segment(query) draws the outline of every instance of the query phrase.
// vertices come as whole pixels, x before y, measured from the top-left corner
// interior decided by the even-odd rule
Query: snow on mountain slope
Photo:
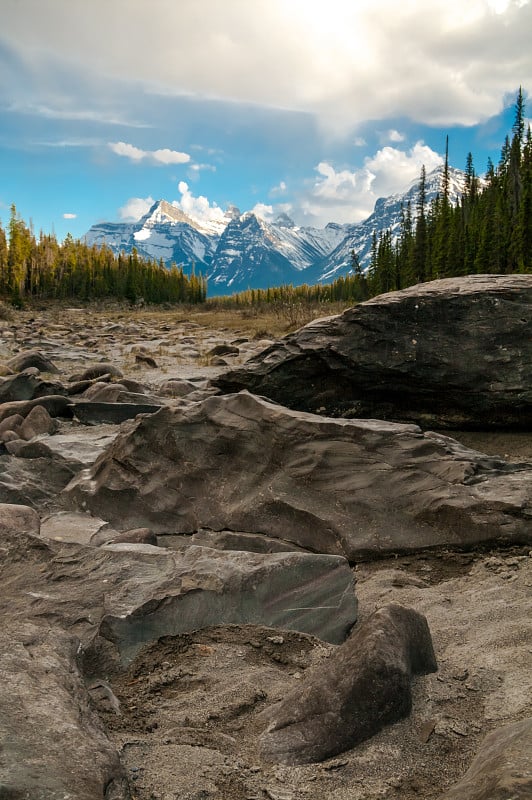
[[[406,192],[378,199],[373,212],[367,219],[360,223],[345,227],[345,238],[324,259],[315,265],[312,271],[312,282],[331,282],[341,275],[347,274],[351,268],[351,253],[354,249],[363,268],[369,266],[374,230],[377,235],[386,230],[391,230],[394,239],[400,232],[402,211],[410,203],[412,219],[416,220],[419,191],[419,179],[412,182]],[[463,192],[465,176],[459,169],[449,168],[449,198],[451,203],[455,203]],[[426,192],[427,210],[431,201],[441,192],[442,176],[442,168],[440,167],[428,174],[426,180]]]
[[[164,200],[157,201],[137,223],[102,223],[92,226],[86,236],[87,244],[107,245],[115,252],[131,252],[134,246],[140,255],[170,263],[182,264],[188,274],[193,266],[208,277],[208,295],[227,294],[249,288],[266,288],[285,283],[302,284],[327,283],[351,271],[351,253],[354,249],[363,267],[367,267],[370,260],[373,234],[389,229],[399,235],[402,211],[410,204],[412,217],[416,218],[419,187],[419,180],[415,180],[405,192],[377,200],[373,213],[362,223],[340,225],[332,222],[322,229],[297,226],[285,213],[270,223],[251,212],[242,213],[234,205],[228,209],[223,219],[196,219]],[[449,195],[454,203],[463,191],[465,175],[460,170],[449,168]],[[427,207],[441,189],[442,167],[427,175],[426,186]]]

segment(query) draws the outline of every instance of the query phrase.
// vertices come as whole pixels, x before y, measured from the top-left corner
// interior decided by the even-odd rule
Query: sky
[[[372,212],[376,198],[404,190],[425,165],[427,172],[442,163],[448,135],[450,165],[463,168],[470,151],[478,174],[484,173],[489,157],[496,165],[506,133],[511,133],[517,91],[532,92],[532,0],[101,0],[0,0],[0,220],[5,227],[13,202],[22,218],[39,230],[81,238],[95,222],[135,221],[157,200],[166,199],[196,218],[221,218],[231,204],[271,220],[284,211],[299,225],[323,226],[330,222],[361,222]]]

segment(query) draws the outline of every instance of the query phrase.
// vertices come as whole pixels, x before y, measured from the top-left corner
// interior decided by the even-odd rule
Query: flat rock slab
[[[146,526],[158,534],[193,533],[201,528],[250,532],[288,541],[316,552],[346,555],[350,559],[443,546],[470,547],[479,542],[494,541],[524,543],[532,541],[532,464],[513,464],[469,450],[446,436],[422,433],[418,426],[370,420],[339,420],[292,411],[244,392],[234,395],[216,397],[179,409],[165,409],[131,423],[89,470],[79,473],[62,495],[71,508],[88,509],[122,529]]]
[[[156,412],[162,406],[151,403],[107,402],[74,401],[72,404],[73,413],[78,420],[84,424],[91,425],[103,424],[107,423],[112,424],[119,424],[127,420],[135,418],[139,414],[150,414]]]
[[[498,729],[488,735],[482,743],[479,751],[468,770],[461,780],[441,796],[440,800],[510,800],[529,800],[532,796],[532,717]]]
[[[462,426],[530,429],[532,421],[532,275],[472,276],[439,280],[410,287],[402,291],[381,295],[346,311],[341,315],[315,321],[271,346],[239,368],[222,375],[213,382],[226,393],[245,389],[268,397],[291,408],[328,414],[332,416],[371,417],[419,422],[422,426],[457,428]]]
[[[146,644],[166,635],[171,635],[219,624],[257,623],[310,633],[333,643],[342,642],[357,618],[353,574],[344,558],[333,556],[320,556],[304,553],[257,554],[238,552],[226,552],[194,546],[182,553],[142,544],[120,544],[97,548],[42,539],[6,529],[0,554],[4,579],[12,579],[12,592],[20,591],[19,605],[25,616],[54,619],[54,624],[78,635],[84,647],[89,647],[99,635],[113,642],[122,661],[128,661]],[[17,603],[11,602],[11,614],[17,613]]]
[[[78,512],[69,512],[63,511],[47,516],[41,521],[40,534],[44,539],[52,539],[58,541],[73,542],[86,545],[94,544],[95,537],[100,533],[110,539],[118,534],[112,530],[107,522],[89,514]]]

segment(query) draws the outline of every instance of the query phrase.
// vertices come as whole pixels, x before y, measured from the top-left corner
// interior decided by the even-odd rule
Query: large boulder
[[[463,778],[440,797],[441,800],[529,800],[532,796],[532,717],[495,730],[484,739],[477,755]]]
[[[85,651],[102,639],[113,644],[117,657],[124,662],[130,661],[144,645],[166,635],[174,635],[214,625],[235,624],[258,624],[310,633],[333,643],[342,642],[355,622],[357,609],[353,575],[347,562],[342,557],[299,553],[259,554],[221,551],[192,545],[183,553],[143,544],[117,543],[98,548],[27,535],[18,524],[18,529],[5,528],[0,555],[3,579],[10,582],[11,601],[5,609],[0,600],[0,619],[4,609],[11,618],[21,613],[26,619],[47,620],[78,637]],[[68,519],[64,520],[66,538],[68,538]]]
[[[417,426],[369,420],[332,419],[289,410],[243,391],[239,395],[216,396],[180,409],[167,408],[129,423],[91,468],[79,473],[62,495],[72,508],[88,509],[122,529],[146,526],[159,534],[192,533],[202,528],[248,532],[282,539],[317,552],[345,555],[350,558],[445,546],[469,547],[479,542],[496,541],[523,543],[531,542],[532,464],[513,464],[469,450],[448,437],[422,432]]]
[[[268,397],[291,408],[323,412],[332,416],[374,417],[417,422],[425,427],[512,427],[529,429],[532,422],[532,276],[513,275],[509,276],[472,276],[439,280],[410,287],[402,291],[382,295],[335,316],[313,322],[269,347],[236,370],[221,375],[213,382],[225,392],[234,392],[245,389]]]
[[[325,669],[322,663],[304,677],[300,685],[276,705],[262,713],[262,719],[270,724],[260,740],[261,755],[267,760],[289,764],[299,764],[320,761],[344,751],[372,736],[385,725],[399,720],[410,712],[412,702],[410,684],[412,674],[437,671],[437,666],[428,625],[424,616],[394,602],[374,613],[364,624],[357,628],[347,641],[328,659]]]
[[[0,684],[0,750],[2,754],[0,772],[0,797],[6,800],[55,800],[72,797],[78,800],[130,800],[128,782],[117,751],[106,736],[96,713],[91,708],[84,681],[77,664],[78,639],[59,630],[28,622],[13,621],[7,615],[0,627],[0,667],[3,679]]]

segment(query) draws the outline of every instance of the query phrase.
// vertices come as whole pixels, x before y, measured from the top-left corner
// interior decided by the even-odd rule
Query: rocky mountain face
[[[418,185],[416,180],[405,192],[377,200],[373,214],[361,223],[342,225],[331,222],[324,229],[297,226],[286,214],[282,214],[271,223],[250,212],[241,213],[239,209],[231,206],[223,220],[196,220],[165,200],[157,201],[137,223],[100,223],[91,227],[86,236],[87,244],[107,245],[115,252],[130,252],[135,247],[140,255],[161,260],[169,266],[172,262],[183,265],[188,274],[193,266],[209,278],[209,295],[223,295],[251,288],[266,288],[286,283],[294,285],[328,283],[351,270],[351,251],[355,250],[363,267],[369,264],[373,234],[389,229],[398,233],[403,209],[410,203],[412,214],[415,219]],[[441,168],[427,175],[427,202],[431,201],[441,189]],[[463,187],[463,172],[450,168],[450,196],[453,201],[459,197]]]

